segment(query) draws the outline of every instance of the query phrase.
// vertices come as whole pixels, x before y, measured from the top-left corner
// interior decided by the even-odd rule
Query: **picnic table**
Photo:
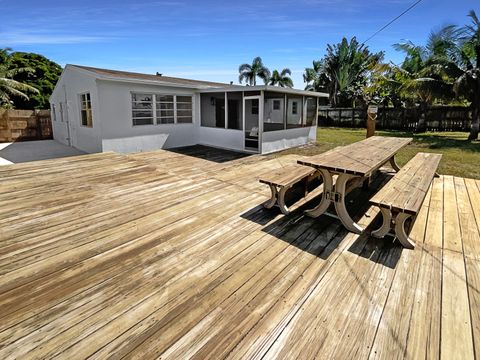
[[[345,199],[347,192],[347,183],[351,181],[359,184],[369,180],[372,175],[381,167],[385,164],[389,162],[392,167],[395,171],[401,170],[395,161],[395,156],[401,149],[409,144],[414,139],[406,138],[373,136],[364,140],[345,146],[336,148],[324,153],[306,158],[298,161],[299,164],[313,167],[323,179],[323,192],[321,201],[318,206],[313,209],[305,211],[307,215],[315,218],[325,213],[333,202],[338,217],[347,229],[355,233],[361,233],[364,229],[352,220],[347,211],[345,203]]]

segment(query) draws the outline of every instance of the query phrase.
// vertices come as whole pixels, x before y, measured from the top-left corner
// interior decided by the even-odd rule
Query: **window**
[[[184,96],[156,94],[132,93],[132,117],[134,126],[143,125],[164,124],[187,123],[192,123],[193,119],[192,96]]]
[[[174,112],[174,95],[156,95],[156,124],[173,124],[175,115]]]
[[[192,123],[193,117],[192,101],[192,97],[190,96],[176,96],[176,111],[177,123]]]
[[[82,126],[91,127],[93,126],[92,113],[91,102],[90,93],[80,94],[81,104],[81,124]]]
[[[297,115],[298,113],[298,104],[295,100],[293,103],[292,101],[292,113],[293,115]]]
[[[280,104],[281,104],[280,100],[273,100],[273,110],[280,110]]]
[[[60,102],[60,116],[61,122],[64,122],[64,116],[63,103]]]
[[[137,93],[139,94],[132,94],[132,113],[133,125],[153,125],[153,94],[143,94]]]
[[[53,121],[57,121],[56,117],[56,113],[55,104],[51,104],[51,113],[52,119]]]

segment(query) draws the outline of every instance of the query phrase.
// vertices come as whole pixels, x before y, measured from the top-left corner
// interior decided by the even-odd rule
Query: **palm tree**
[[[402,68],[406,71],[413,72],[402,87],[406,90],[417,96],[421,105],[425,106],[426,101],[430,102],[436,98],[450,98],[455,94],[457,98],[469,101],[472,112],[472,125],[468,140],[478,139],[480,120],[480,20],[472,9],[468,15],[471,19],[471,24],[458,28],[450,25],[431,35],[426,47],[416,47],[412,44],[397,44],[397,48],[406,52],[407,56]]]
[[[287,87],[292,88],[293,86],[293,82],[290,76],[291,76],[291,70],[287,68],[284,68],[280,73],[277,69],[273,71],[269,81],[270,81],[269,84],[274,86]]]
[[[7,49],[0,49],[0,106],[9,108],[13,106],[11,97],[16,96],[24,98],[28,100],[28,96],[26,93],[30,92],[35,93],[40,93],[37,89],[29,85],[20,82],[13,79],[18,74],[26,72],[33,72],[34,70],[30,68],[13,68],[11,64],[10,53],[11,49],[5,48]]]
[[[471,103],[472,113],[472,125],[468,140],[478,139],[480,120],[480,21],[474,10],[471,10],[468,15],[471,19],[471,24],[463,26],[460,30],[460,43],[458,55],[459,63],[458,70],[462,70],[454,84],[454,90],[457,95],[463,97]]]
[[[251,65],[246,63],[239,66],[239,81],[241,84],[244,79],[249,85],[255,86],[257,77],[261,78],[266,85],[270,78],[270,72],[268,68],[263,64],[261,57],[257,57],[253,59],[253,60]]]
[[[304,74],[304,81],[307,83],[306,90],[327,91],[329,94],[330,102],[333,106],[346,105],[351,105],[354,100],[363,97],[363,88],[366,84],[369,72],[383,59],[383,52],[372,54],[365,45],[359,44],[354,36],[349,42],[345,37],[339,44],[327,45],[327,53],[322,60],[313,62],[313,68],[306,68]]]

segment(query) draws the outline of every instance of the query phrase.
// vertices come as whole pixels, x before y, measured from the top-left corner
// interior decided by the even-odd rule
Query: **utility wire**
[[[394,22],[411,10],[416,6],[423,0],[417,0],[417,1],[404,11],[378,30],[363,42],[362,45],[365,44],[374,37],[389,26]]]

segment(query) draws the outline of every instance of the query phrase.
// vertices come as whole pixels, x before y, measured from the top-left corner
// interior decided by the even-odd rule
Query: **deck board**
[[[257,182],[264,173],[295,164],[300,157],[292,154],[283,157],[243,156],[213,149],[193,147],[173,152],[161,151],[124,155],[109,153],[0,166],[0,358],[8,358],[154,358],[315,358],[473,358],[480,353],[480,181],[442,175],[433,182],[411,233],[417,248],[407,251],[390,240],[348,233],[338,221],[328,217],[306,218],[301,211],[313,205],[306,203],[287,217],[260,206],[269,196],[268,187]],[[385,173],[374,180],[369,191],[355,190],[349,196],[348,206],[359,222],[370,230],[375,226],[378,210],[365,202],[389,179]]]

